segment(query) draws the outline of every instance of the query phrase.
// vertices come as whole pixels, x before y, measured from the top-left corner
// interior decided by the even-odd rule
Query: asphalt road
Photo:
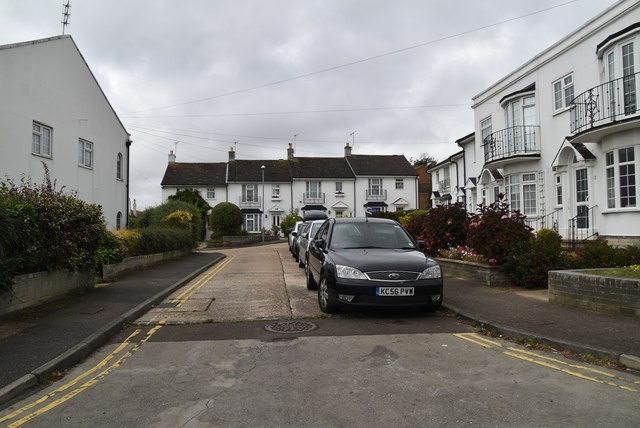
[[[303,272],[290,257],[285,243],[264,247],[229,250],[226,260],[176,293],[58,381],[33,396],[0,412],[0,426],[33,426],[98,427],[125,426],[184,427],[379,426],[537,426],[601,426],[634,427],[640,424],[640,380],[632,375],[572,361],[553,353],[531,350],[512,343],[479,335],[474,329],[442,313],[432,314],[391,311],[359,311],[331,317],[320,316],[314,293],[305,289]]]

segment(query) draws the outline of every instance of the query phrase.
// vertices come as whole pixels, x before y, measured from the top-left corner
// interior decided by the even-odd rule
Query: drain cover
[[[279,321],[271,323],[265,326],[265,330],[276,333],[293,333],[308,332],[316,329],[317,325],[314,323],[306,321],[294,320],[288,320],[284,321]]]
[[[165,303],[161,303],[156,306],[158,308],[173,308],[177,307],[177,303],[172,302],[169,302]]]

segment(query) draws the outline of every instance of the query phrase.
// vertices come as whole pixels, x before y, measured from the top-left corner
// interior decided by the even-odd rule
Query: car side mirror
[[[315,241],[314,239],[314,243],[318,248],[322,248],[324,251],[326,243],[324,239],[316,239]]]
[[[419,240],[417,241],[418,247],[421,251],[422,250],[426,247],[426,245],[425,241],[421,240]]]
[[[292,234],[291,235],[295,237],[296,236],[298,236],[298,233],[294,231],[290,233]]]

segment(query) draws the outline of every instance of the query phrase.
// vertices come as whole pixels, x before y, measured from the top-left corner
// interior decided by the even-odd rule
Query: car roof
[[[373,223],[383,223],[398,224],[395,220],[383,218],[367,217],[369,218],[361,217],[352,217],[348,218],[338,218],[334,219],[335,223],[368,223],[366,222]]]

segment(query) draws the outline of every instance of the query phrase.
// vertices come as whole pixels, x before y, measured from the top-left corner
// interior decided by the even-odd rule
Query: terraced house
[[[512,210],[518,210],[525,214],[533,228],[552,227],[567,240],[578,240],[602,237],[617,245],[640,244],[640,210],[637,179],[640,168],[640,112],[638,105],[639,71],[636,64],[640,58],[640,2],[623,0],[612,6],[473,98],[475,125],[474,139],[457,142],[462,149],[463,160],[457,163],[464,171],[464,184],[453,199],[463,201],[469,210],[475,210],[478,204],[494,202],[500,193],[505,195]],[[429,171],[433,174],[443,174],[450,162],[444,162]],[[435,179],[434,192],[444,193]]]
[[[311,210],[325,211],[329,217],[361,217],[377,211],[394,211],[418,208],[418,174],[403,155],[355,155],[351,153],[352,149],[347,143],[343,157],[296,157],[291,143],[287,149],[287,158],[278,160],[237,160],[235,149],[230,149],[227,163],[178,163],[173,152],[169,156],[169,162],[161,183],[163,201],[179,190],[196,188],[212,207],[221,202],[230,202],[239,206],[243,213],[245,230],[252,233],[261,232],[263,227],[267,230],[279,225],[284,216],[297,209],[302,213]]]

